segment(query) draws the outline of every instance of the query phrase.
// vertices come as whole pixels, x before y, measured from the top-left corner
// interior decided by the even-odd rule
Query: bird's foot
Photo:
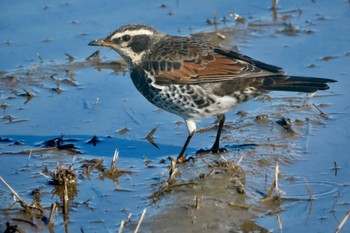
[[[192,162],[190,161],[194,162],[194,158],[192,156],[188,157],[181,155],[180,154],[177,158],[177,164],[183,164],[188,162]]]
[[[210,153],[217,154],[226,153],[227,151],[227,149],[225,148],[212,148],[210,149],[201,149],[196,152],[196,155],[201,155]]]

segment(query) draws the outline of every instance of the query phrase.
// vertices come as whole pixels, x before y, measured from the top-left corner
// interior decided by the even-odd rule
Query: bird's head
[[[157,30],[149,26],[140,24],[132,24],[123,26],[118,29],[105,38],[93,41],[88,44],[91,46],[102,46],[109,47],[113,49],[118,52],[125,61],[130,65],[137,64],[141,61],[143,56],[151,47],[153,45],[165,35]]]

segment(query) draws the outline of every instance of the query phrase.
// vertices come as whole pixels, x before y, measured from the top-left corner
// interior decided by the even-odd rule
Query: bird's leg
[[[224,124],[225,120],[225,115],[220,115],[216,117],[219,121],[219,123],[216,138],[214,143],[211,149],[211,152],[214,153],[226,152],[226,150],[225,148],[221,148],[219,147],[221,134]]]
[[[196,130],[196,124],[195,122],[190,120],[186,120],[186,124],[189,132],[189,134],[181,151],[177,158],[177,163],[183,163],[188,161],[185,156],[185,152],[188,146],[193,135],[195,134]]]
[[[184,154],[185,154],[186,149],[193,135],[189,134],[185,143],[180,153],[177,158],[177,163],[183,163],[187,161],[187,160]]]
[[[218,129],[217,128],[217,133],[215,141],[211,149],[207,150],[201,149],[198,151],[197,150],[197,154],[201,154],[210,152],[215,153],[220,153],[228,151],[224,148],[220,148],[220,139],[222,130],[224,125],[225,120],[225,116],[223,113],[222,115],[218,115],[217,118],[219,122]]]

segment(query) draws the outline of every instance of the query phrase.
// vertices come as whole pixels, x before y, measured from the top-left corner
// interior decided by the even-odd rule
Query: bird
[[[129,24],[120,27],[105,38],[91,41],[88,45],[108,47],[116,51],[127,64],[131,79],[137,90],[150,102],[161,109],[179,116],[185,120],[188,131],[188,136],[177,158],[178,164],[188,161],[186,150],[196,130],[196,122],[205,118],[216,117],[218,122],[216,137],[212,147],[208,150],[199,150],[203,152],[221,153],[227,150],[220,147],[220,137],[225,121],[225,114],[237,106],[258,96],[273,91],[281,91],[313,93],[319,90],[329,89],[328,83],[337,82],[332,79],[289,75],[280,67],[262,62],[240,53],[205,41],[191,36],[175,36],[166,34],[150,26],[142,24]]]

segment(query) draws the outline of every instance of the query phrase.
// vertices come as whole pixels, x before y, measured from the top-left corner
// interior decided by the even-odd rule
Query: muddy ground
[[[144,211],[144,217],[140,223],[139,232],[334,232],[350,209],[349,171],[350,127],[349,82],[350,50],[349,1],[281,1],[276,10],[271,10],[271,1],[177,1],[173,2],[151,1],[134,3],[105,1],[91,2],[77,0],[58,3],[45,1],[2,2],[0,13],[0,52],[0,87],[2,115],[0,122],[0,175],[17,193],[17,199],[4,183],[0,181],[0,232],[14,225],[22,232],[134,232]],[[194,136],[187,153],[194,158],[194,162],[176,166],[177,176],[169,180],[171,163],[168,157],[176,157],[187,135],[187,129],[180,118],[155,108],[138,93],[132,84],[125,65],[113,51],[103,49],[94,54],[96,48],[86,46],[89,41],[103,37],[120,26],[129,23],[146,23],[172,35],[193,35],[228,48],[236,49],[254,58],[283,67],[288,73],[336,79],[329,90],[319,92],[314,96],[296,93],[270,93],[238,107],[227,115],[222,141],[228,152],[220,155],[194,155],[198,149],[210,147],[215,137],[215,119],[204,120],[198,124],[199,132]],[[279,170],[278,189],[270,189],[276,178],[276,166]],[[282,118],[291,120],[291,128],[281,126]],[[349,221],[345,223],[340,232],[350,232]],[[50,220],[51,205],[57,203],[57,209]],[[61,177],[68,177],[71,182],[65,185]],[[119,154],[116,162],[112,163],[114,154]]]

